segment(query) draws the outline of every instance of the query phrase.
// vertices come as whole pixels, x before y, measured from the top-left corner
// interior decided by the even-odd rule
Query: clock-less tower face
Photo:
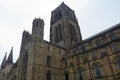
[[[51,18],[50,33],[50,41],[51,43],[67,49],[68,48],[75,44],[75,43],[83,41],[82,40],[82,39],[81,35],[80,30],[77,19],[76,18],[74,11],[67,6],[63,3],[61,5],[56,8],[56,9],[52,11]]]

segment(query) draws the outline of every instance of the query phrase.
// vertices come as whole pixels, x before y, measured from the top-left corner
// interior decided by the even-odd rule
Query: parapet
[[[40,18],[35,18],[33,21],[33,26],[44,26],[44,20]]]

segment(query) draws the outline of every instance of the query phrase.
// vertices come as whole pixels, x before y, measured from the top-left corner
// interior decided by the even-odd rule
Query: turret
[[[35,18],[33,21],[32,32],[32,37],[33,41],[42,41],[44,36],[44,23],[43,19],[39,18]]]
[[[27,43],[31,41],[31,34],[27,31],[23,31],[22,38],[21,46],[21,50],[19,51],[22,51]]]

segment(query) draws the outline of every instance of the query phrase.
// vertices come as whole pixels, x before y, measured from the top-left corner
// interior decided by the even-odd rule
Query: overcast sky
[[[49,41],[49,33],[50,23],[51,11],[55,9],[58,6],[64,1],[66,5],[67,5],[72,9],[75,11],[80,26],[83,39],[87,38],[104,30],[110,27],[119,23],[120,23],[120,0],[0,0],[0,65],[1,63],[6,52],[7,52],[7,56],[8,55],[10,51],[12,46],[13,46],[14,54],[13,53],[14,58],[14,62],[16,61],[19,55],[21,42],[22,34],[23,31],[26,30],[30,32],[31,33],[32,26],[32,22],[34,18],[39,18],[40,16],[43,20],[44,19],[45,24],[44,39],[48,41]]]

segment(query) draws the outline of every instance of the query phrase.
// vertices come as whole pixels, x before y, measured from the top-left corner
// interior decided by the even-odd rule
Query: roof
[[[80,42],[76,43],[75,45],[71,47],[71,49],[75,47],[81,45],[79,44],[83,44],[87,42],[97,38],[101,36],[103,36],[108,33],[116,30],[120,28],[120,23],[117,24],[105,30],[94,35],[85,39]]]
[[[117,24],[105,30],[94,35],[83,40],[84,41],[91,40],[96,38],[100,36],[103,36],[105,34],[115,30],[120,28],[120,23]]]

